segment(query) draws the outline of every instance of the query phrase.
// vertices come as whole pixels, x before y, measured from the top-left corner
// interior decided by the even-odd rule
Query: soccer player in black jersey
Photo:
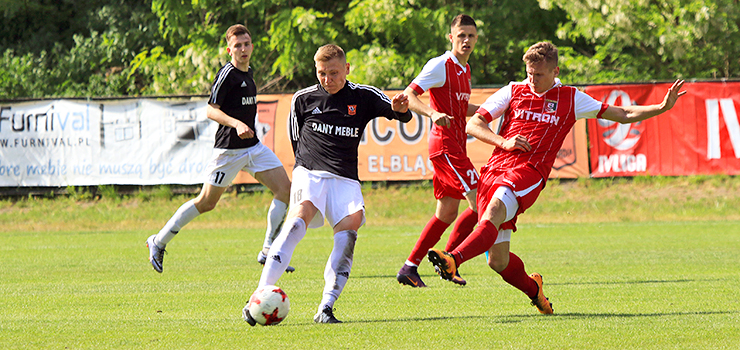
[[[268,219],[263,250],[258,257],[258,261],[264,264],[266,253],[281,227],[287,211],[290,189],[290,181],[282,164],[275,154],[260,142],[255,134],[255,121],[257,110],[257,91],[249,61],[253,50],[251,34],[245,26],[239,24],[229,27],[225,36],[228,52],[232,59],[219,70],[213,85],[207,108],[207,117],[219,123],[216,135],[213,156],[206,170],[209,175],[198,196],[182,205],[158,233],[148,238],[147,245],[150,251],[149,259],[154,269],[161,274],[165,247],[183,227],[199,215],[214,209],[221,196],[240,170],[247,171],[256,179],[272,191],[274,197],[268,212]]]
[[[352,264],[357,231],[365,223],[364,204],[358,174],[358,149],[365,127],[372,119],[382,116],[388,119],[395,119],[405,123],[411,120],[412,116],[408,109],[408,97],[403,94],[396,95],[392,100],[375,87],[357,84],[345,80],[350,68],[343,50],[338,46],[330,44],[320,47],[314,57],[316,72],[319,83],[299,91],[293,95],[290,115],[289,130],[295,156],[288,217],[279,235],[272,244],[258,286],[275,285],[288,265],[296,246],[305,235],[308,228],[322,227],[325,218],[333,228],[334,244],[324,272],[325,284],[322,300],[313,321],[318,323],[339,323],[333,313],[333,306],[347,282]],[[243,311],[244,318],[251,326],[255,323],[249,314],[247,305]]]

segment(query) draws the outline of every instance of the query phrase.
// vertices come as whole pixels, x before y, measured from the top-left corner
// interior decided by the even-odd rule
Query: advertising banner
[[[0,104],[0,187],[40,187],[89,186],[115,184],[128,185],[197,184],[204,183],[206,166],[211,156],[217,124],[206,117],[206,97],[169,99],[77,100],[48,100]],[[366,127],[359,150],[359,177],[365,181],[427,180],[432,178],[433,170],[428,158],[428,136],[432,125],[430,118],[414,115],[412,121],[405,123],[377,118]],[[258,114],[255,122],[256,134],[264,144],[275,152],[291,175],[294,159],[287,126],[292,94],[258,95]],[[585,126],[577,123],[561,150],[550,177],[574,178],[588,175]],[[469,136],[467,148],[472,161],[478,169],[487,162],[493,148]],[[470,98],[471,103],[480,104],[498,89],[474,89]],[[257,182],[247,172],[241,172],[233,182],[237,184]],[[401,91],[385,91],[390,98]],[[427,102],[428,94],[423,94],[421,100]]]
[[[683,89],[688,92],[680,98],[672,110],[653,118],[633,124],[621,124],[603,120],[588,120],[588,129],[590,143],[591,173],[593,177],[652,175],[674,176],[704,174],[740,174],[740,129],[737,112],[740,107],[740,82],[686,82]],[[585,91],[598,100],[619,106],[653,104],[662,102],[670,83],[655,84],[607,85],[586,87]]]
[[[150,185],[157,184],[190,184],[202,182],[204,169],[211,153],[217,125],[206,119],[204,98],[197,100],[160,101],[156,100],[86,101],[58,100],[18,103],[0,106],[0,186],[76,186],[118,184]]]

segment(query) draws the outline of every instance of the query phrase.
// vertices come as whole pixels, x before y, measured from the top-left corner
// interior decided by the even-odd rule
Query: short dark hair
[[[251,34],[246,26],[245,26],[241,24],[236,24],[231,26],[227,29],[225,36],[225,40],[228,46],[230,36],[231,37],[246,34],[250,36],[251,39]]]
[[[523,57],[523,62],[530,64],[535,64],[544,61],[555,65],[556,67],[558,64],[558,51],[557,47],[553,44],[549,42],[538,42],[530,47],[526,52]]]
[[[459,14],[453,19],[451,23],[451,27],[461,26],[468,25],[473,26],[477,28],[476,22],[475,21],[471,16],[464,14]]]
[[[337,45],[333,44],[328,44],[320,47],[317,51],[314,56],[314,62],[325,62],[335,58],[339,58],[345,60],[346,60],[345,52],[342,48]]]

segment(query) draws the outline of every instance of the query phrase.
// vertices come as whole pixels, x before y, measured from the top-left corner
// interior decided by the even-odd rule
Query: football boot
[[[540,313],[545,314],[552,314],[553,312],[552,304],[549,299],[544,296],[543,287],[543,281],[542,276],[538,273],[533,273],[529,276],[537,283],[538,289],[537,296],[530,299],[532,300],[531,305],[536,306]]]
[[[397,281],[401,284],[410,286],[416,288],[426,287],[425,283],[421,279],[416,266],[410,266],[405,264],[399,271],[397,275]]]

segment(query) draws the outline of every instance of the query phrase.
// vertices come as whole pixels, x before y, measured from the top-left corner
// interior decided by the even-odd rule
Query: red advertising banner
[[[740,174],[740,125],[737,112],[740,107],[740,82],[698,82],[684,84],[685,95],[681,97],[672,110],[653,118],[635,124],[621,124],[603,120],[588,120],[588,131],[590,142],[591,176],[596,177],[650,175],[673,176],[703,174]],[[667,83],[645,84],[587,86],[585,92],[597,99],[612,105],[642,105],[660,103],[671,84]]]

